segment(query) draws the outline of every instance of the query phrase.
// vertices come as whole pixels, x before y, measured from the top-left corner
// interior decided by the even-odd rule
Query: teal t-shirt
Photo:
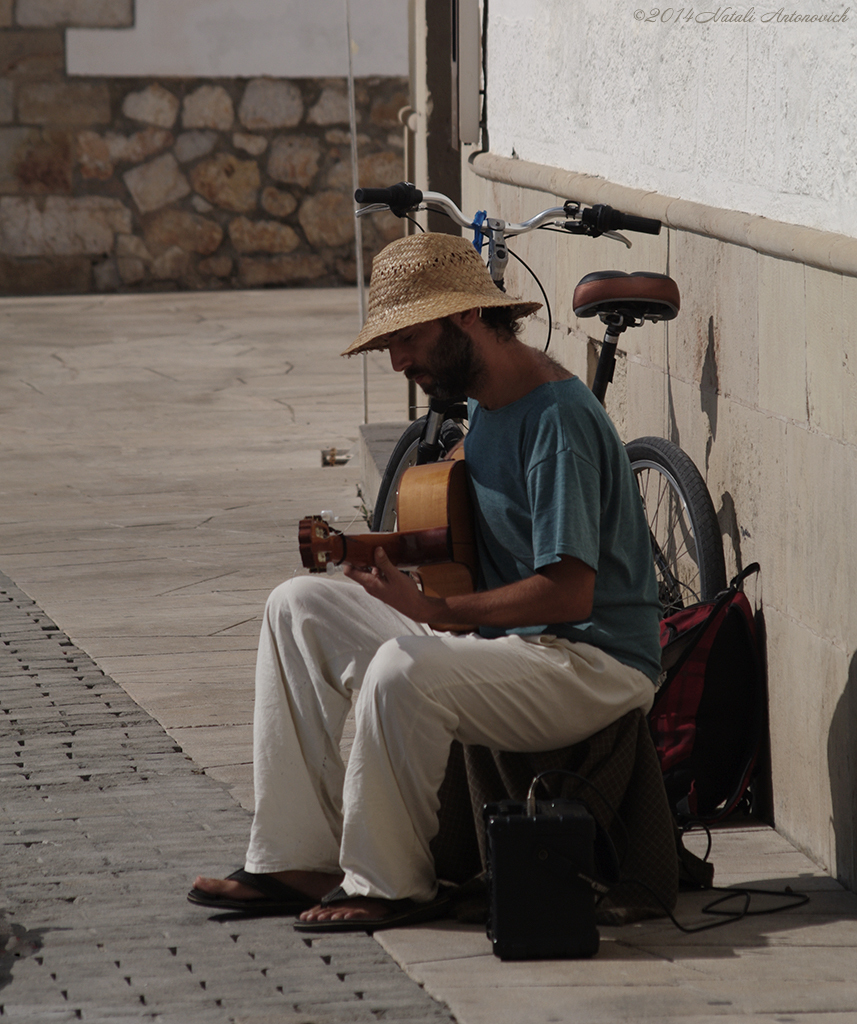
[[[623,444],[605,410],[577,377],[543,384],[519,400],[491,412],[470,401],[470,427],[464,445],[474,503],[480,572],[479,589],[490,589],[524,579],[568,554],[597,571],[592,616],[587,622],[564,622],[514,629],[480,628],[483,636],[550,633],[573,641],[591,644],[656,680],[660,671],[659,621],[661,612],[653,566],[649,533],[637,487]]]

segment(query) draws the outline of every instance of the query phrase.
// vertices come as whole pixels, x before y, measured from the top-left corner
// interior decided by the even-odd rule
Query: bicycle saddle
[[[579,317],[589,317],[597,315],[618,313],[652,321],[670,320],[677,316],[680,306],[680,296],[677,284],[669,276],[651,272],[635,272],[630,274],[616,270],[590,273],[584,276],[576,286],[573,296],[573,311]]]

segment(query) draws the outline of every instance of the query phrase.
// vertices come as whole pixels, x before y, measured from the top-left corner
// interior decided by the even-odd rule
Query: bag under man
[[[673,613],[661,622],[662,680],[648,718],[671,807],[679,824],[695,821],[710,825],[732,812],[745,796],[755,770],[766,727],[766,689],[764,659],[753,611],[740,586],[748,576],[759,571],[759,564],[754,562],[734,578],[727,589],[714,599]]]

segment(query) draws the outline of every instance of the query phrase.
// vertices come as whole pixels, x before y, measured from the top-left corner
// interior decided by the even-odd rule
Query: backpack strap
[[[703,859],[686,848],[683,841],[684,832],[674,820],[674,833],[679,865],[679,888],[684,891],[696,889],[709,889],[713,887],[715,869],[713,863],[707,859],[711,846]]]
[[[745,579],[761,570],[758,562],[753,562],[734,577],[730,582],[727,588],[719,593],[713,600],[707,615],[684,637],[679,649],[670,661],[664,662],[662,654],[662,667],[669,670],[675,676],[690,655],[697,641],[739,590]]]
[[[728,591],[735,591],[741,588],[741,584],[751,575],[760,572],[760,564],[757,562],[753,562],[746,567],[731,580],[728,587]]]

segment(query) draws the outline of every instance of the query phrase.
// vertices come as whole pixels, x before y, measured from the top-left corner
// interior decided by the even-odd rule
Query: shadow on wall
[[[707,478],[711,451],[717,435],[719,383],[719,374],[717,362],[718,345],[715,335],[714,318],[709,316],[707,334],[707,340],[700,381],[700,400],[701,410],[708,420],[709,430],[709,436],[706,444],[705,461],[705,474]]]
[[[829,732],[827,748],[832,810],[832,818],[836,847],[835,873],[838,880],[852,890],[857,890],[857,810],[857,653],[850,663],[847,683],[834,711]]]
[[[754,623],[756,628],[763,671],[764,699],[762,713],[762,732],[751,790],[751,810],[755,819],[774,827],[774,817],[773,782],[770,746],[769,701],[769,663],[767,651],[767,630],[763,604],[760,602],[754,616]],[[743,567],[739,565],[738,572]],[[740,550],[738,556],[740,560]]]

